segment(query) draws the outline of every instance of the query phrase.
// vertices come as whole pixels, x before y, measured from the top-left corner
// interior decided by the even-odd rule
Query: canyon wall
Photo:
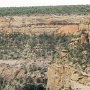
[[[3,59],[0,65],[0,76],[4,77],[7,80],[11,82],[13,80],[14,83],[14,79],[16,80],[20,78],[25,79],[22,81],[32,80],[36,85],[40,85],[40,84],[44,85],[45,88],[46,86],[46,82],[47,84],[47,90],[70,90],[70,88],[73,90],[90,90],[90,73],[86,73],[81,70],[78,69],[71,64],[65,63],[64,64],[56,63],[52,64],[48,66],[48,72],[47,70],[47,66],[49,62],[48,61],[50,60],[44,60],[47,64],[45,65],[42,61],[38,62],[38,60],[35,61],[36,63],[26,60],[22,62],[23,61],[13,61],[11,60],[9,65],[9,60],[5,62],[4,63]],[[79,31],[80,30],[89,30],[90,25],[88,24],[80,23],[80,22],[85,16],[48,16],[3,16],[5,17],[0,17],[0,32],[9,33],[17,32],[24,33],[31,35],[33,34],[37,34],[37,35],[42,33],[45,32],[49,34],[53,33],[57,34],[66,33],[74,34],[74,33]],[[89,65],[89,70],[86,68],[88,71],[89,72],[90,68],[90,66]],[[48,78],[48,82],[47,82],[47,78]],[[36,89],[39,90],[41,89]],[[47,77],[46,75],[47,73]],[[13,63],[15,64],[12,64]],[[31,83],[32,85],[32,82]]]
[[[65,64],[55,63],[48,66],[47,78],[48,76],[47,89],[48,90],[90,90],[90,71],[87,75],[85,72],[83,72],[80,70],[76,68],[72,65],[67,63],[66,64],[64,63]]]
[[[55,16],[53,15],[49,16],[51,15],[47,16],[49,15],[45,16],[40,15],[36,16],[8,16],[0,17],[0,32],[4,32],[8,33],[15,32],[19,32],[28,34],[32,35],[30,34],[39,34],[44,32],[51,33],[55,32],[56,33],[72,33],[76,32],[80,29],[83,29],[83,26],[87,28],[88,26],[81,24],[80,26],[79,24],[83,17],[84,18],[86,17],[84,16],[76,16],[78,17],[74,16]]]

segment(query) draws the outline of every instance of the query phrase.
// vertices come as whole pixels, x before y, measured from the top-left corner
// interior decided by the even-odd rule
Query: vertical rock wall
[[[85,73],[76,69],[75,68],[74,66],[67,64],[62,64],[64,65],[60,64],[51,64],[53,65],[49,65],[47,75],[48,79],[47,86],[47,90],[90,90],[90,75],[89,74],[85,74]]]
[[[19,32],[23,33],[30,34],[30,35],[34,33],[39,34],[44,32],[51,33],[55,32],[58,33],[62,32],[65,33],[70,33],[77,32],[78,30],[78,25],[74,24],[75,22],[76,21],[72,22],[69,20],[71,19],[65,20],[68,22],[65,22],[66,24],[64,25],[64,20],[60,17],[60,19],[58,16],[58,18],[50,16],[3,16],[5,17],[0,17],[0,32],[12,33],[13,32]],[[68,24],[68,23],[73,23],[73,25]],[[53,22],[55,23],[52,23]]]

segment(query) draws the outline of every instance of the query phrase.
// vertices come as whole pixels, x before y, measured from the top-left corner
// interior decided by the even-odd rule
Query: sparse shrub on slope
[[[59,46],[62,42],[65,46],[65,43],[69,41],[69,36],[61,35],[63,36],[55,36],[52,34],[53,35],[48,35],[45,33],[42,34],[38,36],[35,35],[31,36],[27,35],[23,33],[24,34],[20,33],[14,33],[8,34],[0,33],[0,59],[17,59],[21,58],[25,59],[26,58],[30,58],[32,53],[32,55],[36,55],[36,57],[42,57],[46,58],[48,54],[49,55],[50,55],[54,57],[54,55],[57,51],[56,52],[57,43]]]
[[[38,36],[34,35],[30,36],[25,34],[20,33],[16,33],[8,34],[0,33],[0,59],[18,59],[22,58],[25,59],[29,58],[33,55],[37,57],[40,57],[47,58],[47,56],[52,56],[52,59],[54,59],[57,54],[60,58],[59,52],[61,52],[63,50],[67,50],[68,52],[68,54],[66,58],[70,61],[74,62],[72,63],[76,63],[78,62],[81,66],[84,63],[90,63],[90,43],[85,43],[81,44],[77,43],[74,48],[69,47],[69,44],[72,38],[76,37],[72,35],[63,35],[55,36],[54,34],[50,35],[48,35],[45,33],[42,34]]]
[[[0,76],[0,90],[45,90],[45,86],[44,88],[43,84],[36,84],[33,80],[33,79],[29,78],[27,79],[29,80],[21,78],[12,80],[7,80],[9,81],[5,80],[6,79]]]
[[[28,39],[29,39],[29,36],[24,34],[18,33],[6,34],[0,33],[0,59],[17,59],[21,57],[21,53],[24,48],[26,44]]]

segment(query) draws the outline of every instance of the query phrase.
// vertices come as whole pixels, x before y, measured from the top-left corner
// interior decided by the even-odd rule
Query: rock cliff
[[[48,66],[47,78],[48,76],[47,90],[90,90],[90,74],[86,74],[86,73],[81,71],[74,66],[74,65],[66,63],[62,64],[58,63],[55,63]]]
[[[37,16],[8,16],[0,17],[0,32],[4,32],[8,33],[15,32],[20,32],[28,34],[31,34],[29,35],[36,33],[34,34],[39,34],[44,32],[51,33],[55,32],[60,33],[72,33],[76,32],[84,27],[84,30],[86,26],[86,28],[89,26],[81,24],[80,27],[78,26],[81,20],[84,19],[86,18],[84,17],[90,18],[89,16],[69,16],[71,17],[67,16],[59,16],[49,15],[49,16],[47,15],[43,16],[42,14],[41,16],[39,15]]]

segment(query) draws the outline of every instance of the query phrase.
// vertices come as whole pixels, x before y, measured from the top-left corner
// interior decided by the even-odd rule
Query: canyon
[[[5,89],[6,90],[17,90],[15,86],[14,85],[20,87],[16,84],[20,84],[21,85],[20,90],[30,90],[31,87],[26,89],[22,89],[22,86],[25,81],[28,83],[36,85],[37,88],[39,88],[34,90],[90,90],[90,64],[88,64],[84,71],[80,68],[78,68],[71,62],[65,61],[60,62],[57,60],[53,62],[51,57],[45,59],[41,58],[37,58],[33,57],[34,58],[30,58],[23,60],[0,60],[0,76],[6,80],[9,81],[11,86],[9,87],[7,83],[6,88],[8,87],[8,89]],[[49,34],[59,35],[63,34],[70,35],[77,35],[79,32],[84,31],[89,34],[88,38],[90,42],[90,16],[88,15],[73,15],[67,16],[69,15],[64,16],[52,15],[32,15],[30,16],[24,15],[22,16],[8,16],[0,17],[0,33],[6,33],[7,35],[11,33],[15,33],[17,32],[25,34],[32,36],[33,35],[39,35],[44,33]],[[74,42],[74,44],[76,40],[77,42],[77,37],[76,39],[72,41]],[[84,42],[86,38],[85,37],[83,42],[84,44]],[[83,38],[81,37],[80,37],[81,41]],[[75,43],[77,44],[79,42]],[[67,54],[65,53],[64,53],[65,55]],[[0,90],[4,90],[4,89],[2,89]],[[20,79],[21,81],[18,80]],[[62,52],[61,50],[60,52]]]

